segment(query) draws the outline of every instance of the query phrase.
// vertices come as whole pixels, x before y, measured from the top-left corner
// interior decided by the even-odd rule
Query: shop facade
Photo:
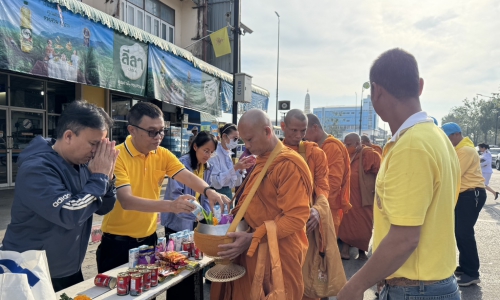
[[[208,119],[212,123],[224,111],[229,110],[227,103],[229,85],[233,76],[196,58],[187,51],[92,8],[74,0],[30,0],[9,2],[14,5],[0,4],[0,189],[15,186],[17,170],[17,157],[35,136],[54,137],[58,119],[67,104],[76,99],[84,99],[105,109],[116,122],[108,136],[119,143],[123,142],[128,134],[126,116],[131,106],[140,101],[149,101],[159,106],[164,113],[166,132],[162,145],[178,156],[186,152],[190,129],[194,126],[200,127]],[[254,85],[251,103],[242,106],[241,110],[256,107],[267,110],[268,92]]]

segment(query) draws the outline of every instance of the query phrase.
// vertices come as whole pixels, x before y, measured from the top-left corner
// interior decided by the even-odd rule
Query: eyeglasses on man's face
[[[165,129],[162,129],[158,131],[154,130],[148,130],[136,125],[130,124],[132,126],[144,131],[148,133],[148,136],[154,138],[158,135],[160,135],[160,137],[163,137],[165,134]]]

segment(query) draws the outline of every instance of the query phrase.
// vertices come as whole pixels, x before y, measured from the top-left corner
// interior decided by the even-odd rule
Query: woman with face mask
[[[211,178],[211,184],[216,190],[218,192],[227,196],[231,199],[232,197],[232,189],[236,186],[241,185],[245,171],[245,169],[250,167],[255,163],[255,159],[253,156],[242,159],[237,163],[233,165],[231,157],[233,153],[232,150],[238,146],[239,134],[236,125],[229,123],[219,128],[220,144],[216,151],[216,155],[210,159],[210,163],[213,167]]]

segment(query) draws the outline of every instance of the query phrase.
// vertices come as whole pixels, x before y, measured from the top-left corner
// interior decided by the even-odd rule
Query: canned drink
[[[129,249],[129,262],[128,267],[130,268],[134,268],[137,266],[139,254],[139,248],[131,248],[133,249]]]
[[[129,291],[130,283],[130,274],[127,272],[122,272],[117,275],[117,295],[121,295],[120,296],[124,295],[128,295]]]
[[[196,200],[189,200],[190,203],[196,206],[196,207],[192,212],[192,213],[196,218],[199,222],[200,221],[204,219],[203,212],[204,209],[203,208]]]
[[[195,246],[197,245],[194,245],[195,252],[194,256],[195,260],[202,260],[203,258],[203,254],[200,249]]]
[[[101,287],[106,287],[110,289],[114,289],[116,287],[117,283],[117,279],[114,277],[108,275],[102,274],[97,274],[94,280],[95,285]]]
[[[151,287],[154,287],[158,285],[158,266],[150,264],[150,265],[147,266],[147,269],[151,271]]]
[[[178,253],[185,256],[187,259],[189,256],[188,251],[179,251]]]
[[[128,268],[126,272],[130,275],[140,272],[135,268]]]
[[[182,245],[182,251],[184,251],[188,252],[188,257],[190,257],[192,252],[191,246],[191,242],[183,242]]]
[[[146,268],[146,269],[141,270],[140,273],[143,277],[142,282],[143,291],[146,291],[150,289],[151,287],[151,271]]]
[[[130,282],[130,295],[133,296],[138,296],[142,294],[143,290],[143,275],[139,273],[138,273],[131,275]]]
[[[136,267],[137,271],[139,271],[140,273],[140,271],[145,269],[148,267],[145,265],[140,265]]]

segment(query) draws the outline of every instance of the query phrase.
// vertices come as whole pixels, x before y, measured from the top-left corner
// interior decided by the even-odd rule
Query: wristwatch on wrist
[[[208,189],[211,189],[215,191],[215,188],[208,186],[209,187],[205,187],[203,193],[204,196],[208,198],[207,194],[206,193]]]

